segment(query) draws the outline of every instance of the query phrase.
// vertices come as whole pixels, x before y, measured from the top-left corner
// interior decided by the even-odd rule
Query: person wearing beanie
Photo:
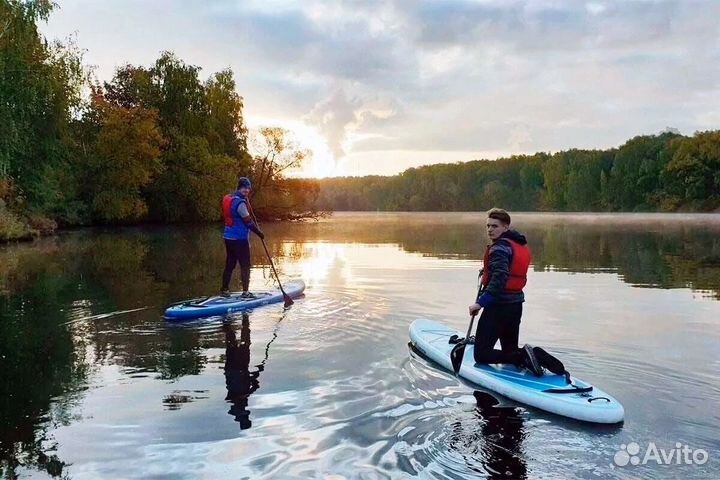
[[[253,296],[249,291],[251,260],[250,255],[249,235],[251,231],[264,240],[264,234],[255,223],[251,214],[248,197],[252,187],[250,179],[246,177],[241,177],[238,182],[237,190],[224,196],[222,203],[222,210],[224,221],[224,230],[223,235],[226,251],[226,261],[222,279],[221,295],[228,297],[230,293],[229,284],[236,264],[240,263],[242,291],[242,298],[249,298]]]

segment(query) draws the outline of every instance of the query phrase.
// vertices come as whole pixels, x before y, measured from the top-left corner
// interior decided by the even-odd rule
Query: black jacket
[[[525,236],[514,230],[507,230],[501,237],[494,241],[490,248],[489,257],[489,265],[484,265],[485,270],[489,268],[490,276],[484,291],[490,293],[494,299],[494,303],[500,303],[504,304],[513,303],[521,303],[525,300],[523,292],[513,293],[509,293],[505,292],[505,288],[509,275],[513,252],[511,244],[506,239],[512,240],[522,245],[526,245],[527,241]]]

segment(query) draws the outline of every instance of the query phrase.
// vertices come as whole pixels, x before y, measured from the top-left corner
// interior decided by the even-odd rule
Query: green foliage
[[[244,124],[242,111],[243,107],[243,99],[236,91],[236,86],[231,69],[227,69],[211,76],[205,86],[205,99],[207,106],[207,135],[211,151],[221,153],[227,156],[239,159],[245,162],[249,160],[247,152],[247,130]]]
[[[184,221],[217,219],[220,214],[219,204],[223,195],[234,189],[237,176],[234,172],[237,170],[236,160],[222,154],[212,153],[206,139],[198,136],[187,137],[179,136],[171,140],[172,147],[164,155],[166,170],[151,187],[148,194],[154,219],[173,222]]]
[[[119,69],[113,79],[104,85],[104,97],[109,102],[123,108],[140,108],[156,111],[158,123],[164,141],[160,159],[160,166],[151,182],[143,185],[143,197],[146,201],[148,217],[156,221],[169,222],[207,220],[215,220],[220,216],[219,203],[221,196],[233,189],[237,177],[241,171],[249,168],[250,158],[247,152],[247,131],[244,124],[242,99],[236,92],[232,73],[229,69],[214,74],[204,83],[199,79],[200,68],[186,64],[171,53],[165,51],[151,68],[127,65]]]
[[[693,137],[684,137],[671,132],[634,138],[619,148],[607,150],[569,150],[551,154],[540,153],[530,156],[517,156],[490,161],[482,160],[456,164],[440,164],[410,169],[391,177],[378,176],[331,178],[319,180],[320,191],[316,205],[319,210],[455,211],[486,210],[495,205],[514,210],[593,211],[712,210],[720,207],[720,131],[698,133]]]
[[[617,210],[630,211],[637,209],[646,210],[652,208],[652,196],[656,194],[660,188],[660,175],[664,168],[667,157],[662,153],[669,148],[669,144],[673,139],[684,138],[670,131],[656,136],[639,136],[630,140],[618,149],[613,161],[607,187],[609,191],[608,201],[610,207]]]
[[[132,107],[125,107],[109,103],[97,92],[92,98],[92,107],[102,120],[89,153],[85,172],[88,176],[88,202],[96,219],[105,222],[132,222],[143,218],[147,212],[147,206],[140,192],[164,169],[160,157],[163,138],[158,125],[158,116],[156,110],[149,110],[140,106]]]
[[[36,219],[45,228],[53,224],[124,223],[151,220],[162,222],[212,220],[219,218],[219,202],[222,195],[233,189],[238,175],[251,168],[252,159],[247,151],[247,131],[244,124],[242,98],[237,92],[232,72],[224,69],[201,82],[199,67],[187,64],[169,52],[165,52],[149,67],[126,65],[117,70],[112,80],[102,85],[90,85],[88,71],[82,66],[82,53],[72,44],[49,43],[38,33],[37,22],[48,18],[55,4],[48,1],[0,0],[0,125],[0,181],[13,185],[14,197],[3,204],[4,237],[26,236],[28,220]],[[81,92],[89,87],[91,98],[83,98]]]
[[[19,240],[25,240],[34,238],[38,232],[31,228],[26,221],[11,211],[11,207],[18,201],[18,196],[14,186],[10,181],[0,178],[0,242],[5,242]]]
[[[302,166],[303,161],[312,153],[300,147],[287,130],[277,127],[265,127],[260,129],[253,139],[253,149],[256,153],[252,161],[252,167],[246,174],[254,179],[252,204],[260,218],[271,219],[296,218],[315,215],[314,203],[317,198],[318,190],[317,184],[312,181],[299,181],[291,182],[285,176],[285,171]],[[305,191],[298,191],[301,187]]]
[[[238,174],[251,175],[257,188],[253,200],[260,218],[296,218],[327,210],[478,210],[500,205],[513,210],[624,211],[647,210],[711,210],[720,207],[719,132],[702,132],[690,138],[671,132],[633,138],[617,149],[569,151],[411,168],[396,176],[289,181],[285,174],[309,156],[282,128],[261,128],[251,157],[243,114],[243,99],[237,92],[232,70],[221,70],[202,81],[200,67],[187,64],[170,52],[163,52],[151,66],[126,65],[119,68],[111,80],[101,85],[92,85],[80,51],[71,40],[63,44],[47,42],[38,31],[37,22],[47,20],[55,5],[47,0],[0,0],[0,169],[0,182],[13,187],[2,196],[2,238],[24,238],[63,224],[208,221],[220,218],[219,199],[234,188]],[[81,93],[90,90],[92,95],[85,99]]]
[[[685,205],[699,209],[710,209],[717,208],[720,203],[720,131],[709,131],[696,134],[692,139],[676,140],[672,144],[673,154],[664,171],[662,178],[667,187],[667,196],[674,205]]]
[[[37,231],[33,230],[28,224],[16,215],[9,211],[0,199],[0,241],[4,242],[11,241],[32,239],[37,235]]]
[[[25,1],[0,1],[0,69],[3,73],[0,78],[0,178],[13,181],[18,193],[26,202],[16,206],[26,210],[15,212],[22,216],[29,212],[39,211],[62,215],[65,209],[56,206],[60,203],[70,204],[77,200],[71,196],[75,191],[74,178],[66,179],[70,184],[57,181],[68,169],[69,156],[71,115],[80,105],[81,89],[88,76],[81,66],[82,54],[71,42],[66,45],[58,43],[48,44],[37,31],[37,21],[48,19],[54,3],[45,0]]]

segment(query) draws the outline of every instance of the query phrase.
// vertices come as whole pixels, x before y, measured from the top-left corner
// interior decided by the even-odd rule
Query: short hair
[[[240,189],[244,187],[251,188],[251,182],[249,178],[243,176],[238,179],[237,189],[239,190]]]
[[[507,225],[511,225],[511,218],[509,214],[506,210],[499,208],[491,208],[487,213],[488,218],[496,219]]]

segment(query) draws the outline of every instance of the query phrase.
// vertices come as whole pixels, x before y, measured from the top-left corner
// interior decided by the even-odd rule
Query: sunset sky
[[[115,68],[126,63],[150,65],[162,50],[172,50],[184,61],[202,67],[203,77],[229,66],[234,70],[239,93],[244,96],[247,126],[281,125],[291,130],[315,155],[300,173],[315,176],[340,175],[393,174],[412,166],[570,148],[605,148],[618,145],[634,135],[656,133],[671,126],[686,134],[720,126],[720,2],[687,0],[665,1],[516,1],[512,0],[414,1],[403,0],[329,1],[226,0],[142,1],[58,0],[59,6],[42,30],[50,38],[64,38],[73,33],[100,81],[110,79]]]

